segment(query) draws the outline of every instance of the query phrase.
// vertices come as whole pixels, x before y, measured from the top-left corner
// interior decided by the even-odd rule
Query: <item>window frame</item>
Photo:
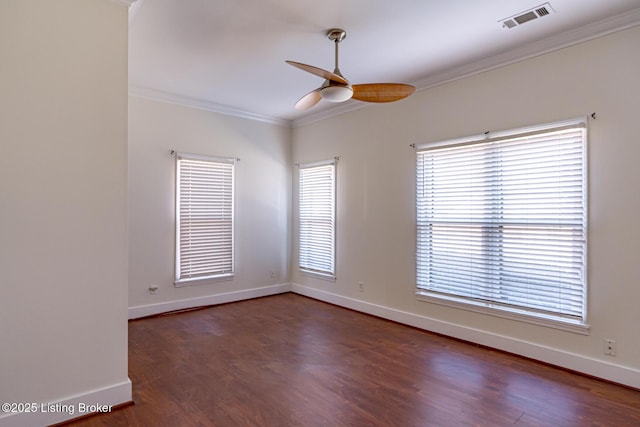
[[[337,228],[336,224],[337,200],[337,169],[338,157],[330,159],[305,163],[296,164],[298,171],[298,204],[297,208],[298,232],[298,269],[303,274],[329,281],[336,281],[336,255],[337,251],[336,232]],[[314,265],[313,255],[303,254],[307,247],[307,242],[303,242],[303,231],[304,213],[302,208],[304,187],[303,178],[303,171],[315,169],[325,168],[329,165],[331,172],[330,193],[329,197],[331,202],[330,211],[331,216],[330,220],[330,233],[323,233],[325,238],[330,238],[330,253],[328,257],[319,256],[316,258],[322,258]],[[326,269],[318,265],[322,262],[330,264],[330,268]],[[317,230],[310,232],[321,232]]]
[[[235,180],[236,158],[221,157],[184,153],[175,153],[175,272],[174,283],[176,287],[180,287],[232,280],[235,274]],[[227,267],[217,270],[211,270],[204,274],[184,274],[181,268],[182,260],[181,241],[182,243],[181,226],[182,222],[181,213],[182,200],[181,191],[183,185],[181,177],[181,166],[183,161],[207,163],[218,166],[218,173],[224,168],[230,166],[230,177],[226,177],[222,187],[230,186],[230,188],[219,188],[213,189],[219,192],[224,190],[222,197],[230,200],[230,206],[223,206],[226,227],[231,229],[224,232],[230,235],[230,240],[225,240],[224,245],[229,247],[225,249],[224,256],[220,258]],[[220,193],[216,193],[215,197],[219,197]],[[211,231],[211,235],[216,234]],[[211,196],[211,192],[207,194]]]
[[[439,304],[509,319],[516,320],[587,335],[590,327],[587,321],[588,292],[587,275],[587,263],[588,201],[587,194],[588,178],[587,163],[588,141],[587,118],[578,118],[569,120],[493,133],[489,133],[468,137],[423,144],[416,146],[416,283],[416,296],[418,300]],[[432,291],[420,287],[418,272],[420,268],[419,251],[420,241],[419,206],[419,162],[421,152],[441,148],[460,147],[488,142],[497,142],[538,135],[558,130],[579,127],[583,129],[583,137],[581,143],[582,202],[583,206],[582,227],[582,273],[581,277],[582,291],[582,314],[580,318],[573,318],[562,315],[555,315],[537,312],[533,309],[504,305],[488,300],[478,300],[463,296]]]

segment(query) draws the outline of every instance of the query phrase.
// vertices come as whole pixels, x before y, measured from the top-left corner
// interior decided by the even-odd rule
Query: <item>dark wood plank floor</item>
[[[578,375],[518,357],[450,339],[292,294],[285,294],[187,312],[133,321],[129,325],[129,366],[135,404],[116,411],[74,422],[71,426],[374,426],[581,426],[640,426],[640,392]]]

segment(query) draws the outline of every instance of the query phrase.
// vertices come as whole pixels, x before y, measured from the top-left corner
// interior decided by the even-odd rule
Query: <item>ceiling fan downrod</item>
[[[339,76],[344,77],[341,73],[339,69],[339,43],[346,38],[346,31],[339,29],[330,29],[327,33],[327,37],[334,42],[335,46],[335,65],[334,74],[338,74]]]

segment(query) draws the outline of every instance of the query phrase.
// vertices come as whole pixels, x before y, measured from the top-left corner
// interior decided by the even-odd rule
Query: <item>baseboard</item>
[[[521,340],[455,324],[347,297],[293,283],[290,288],[292,292],[347,308],[433,332],[519,355],[570,370],[635,388],[640,390],[640,371],[635,369],[609,363],[603,361]]]
[[[287,283],[230,292],[187,299],[130,307],[128,313],[128,319],[134,319],[173,311],[226,303],[284,293],[291,291],[291,285]]]
[[[91,413],[108,412],[115,406],[132,401],[132,382],[128,379],[123,382],[52,402],[29,402],[31,412],[0,413],[0,427],[39,427],[51,425],[74,419]]]

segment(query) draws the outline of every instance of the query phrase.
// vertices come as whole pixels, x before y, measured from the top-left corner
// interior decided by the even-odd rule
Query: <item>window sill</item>
[[[234,273],[228,274],[202,277],[187,279],[183,279],[174,281],[175,287],[181,287],[207,284],[225,281],[231,281],[234,277]]]
[[[331,274],[322,273],[314,271],[302,269],[298,270],[304,275],[307,276],[327,281],[334,282],[336,281],[336,276]]]
[[[589,335],[590,325],[580,322],[544,314],[537,315],[513,308],[509,308],[488,303],[472,301],[460,298],[433,294],[423,291],[417,291],[416,296],[419,301],[428,302],[493,316],[552,328],[574,333],[585,335]]]

